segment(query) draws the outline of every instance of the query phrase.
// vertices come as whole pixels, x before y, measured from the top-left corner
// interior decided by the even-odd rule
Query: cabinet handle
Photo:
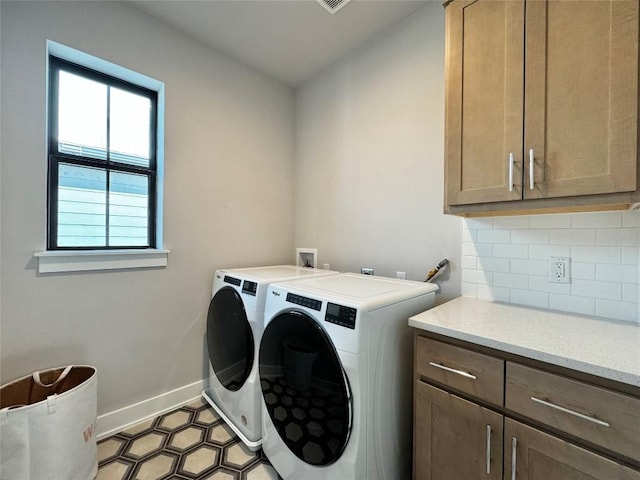
[[[490,425],[486,425],[486,471],[487,475],[490,475],[491,471],[491,436],[492,430]]]
[[[530,190],[534,190],[534,150],[530,148],[529,153],[529,186]]]
[[[457,374],[469,379],[476,380],[476,376],[464,371],[451,368],[444,365],[432,362],[429,362],[429,365],[449,372]]]
[[[512,446],[511,467],[511,480],[516,480],[516,476],[517,454],[517,439],[516,437],[512,437]]]
[[[514,156],[512,152],[509,153],[508,168],[508,172],[509,192],[513,191],[514,184],[513,180],[514,170]]]
[[[590,416],[559,406],[547,401],[531,396],[531,400],[542,405],[546,406],[577,417],[596,424],[605,427],[610,427],[610,424],[606,422]]]

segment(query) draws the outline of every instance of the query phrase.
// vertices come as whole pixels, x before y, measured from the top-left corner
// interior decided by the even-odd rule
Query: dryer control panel
[[[325,321],[351,329],[355,329],[357,309],[328,302],[326,310]]]

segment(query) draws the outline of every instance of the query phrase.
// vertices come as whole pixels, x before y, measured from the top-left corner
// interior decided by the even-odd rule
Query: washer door
[[[346,447],[351,430],[352,420],[351,391],[347,377],[334,346],[327,334],[314,319],[301,312],[293,311],[276,316],[266,327],[260,344],[259,369],[262,391],[268,413],[281,439],[295,455],[306,463],[318,466],[328,466],[339,459]]]
[[[242,387],[251,372],[254,360],[254,339],[252,329],[248,321],[243,302],[237,291],[230,287],[224,287],[215,294],[210,303],[207,321],[207,340],[209,359],[213,370],[221,384],[228,390],[236,391]]]

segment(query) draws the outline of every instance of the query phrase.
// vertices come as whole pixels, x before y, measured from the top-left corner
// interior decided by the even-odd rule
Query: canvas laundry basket
[[[97,370],[90,366],[68,366],[35,373],[0,387],[0,480],[87,480],[95,478],[97,471],[96,421],[97,413]]]

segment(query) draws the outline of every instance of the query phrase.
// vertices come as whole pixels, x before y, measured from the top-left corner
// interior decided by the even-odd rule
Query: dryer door
[[[302,312],[292,311],[276,316],[264,330],[259,352],[259,371],[263,396],[268,413],[282,441],[297,457],[309,464],[320,466],[329,465],[338,460],[346,447],[351,432],[352,418],[351,388],[337,352],[330,338],[316,320]]]
[[[235,391],[241,388],[251,371],[254,360],[254,339],[252,329],[248,321],[243,302],[237,291],[230,287],[224,287],[215,294],[210,303],[207,321],[207,338],[208,352],[211,366],[221,384],[229,390]]]

